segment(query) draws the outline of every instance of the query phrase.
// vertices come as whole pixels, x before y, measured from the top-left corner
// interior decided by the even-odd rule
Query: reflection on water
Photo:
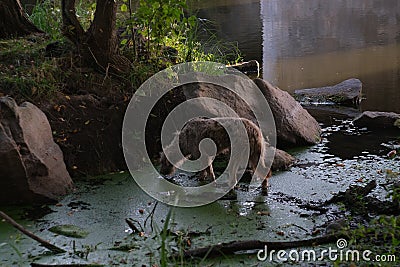
[[[263,77],[283,89],[293,93],[294,89],[323,86],[337,83],[351,77],[359,78],[363,83],[366,100],[362,104],[362,110],[376,110],[400,112],[400,0],[339,0],[335,1],[315,0],[236,0],[232,1],[224,0],[213,1],[209,0],[197,1],[192,0],[192,5],[200,8],[198,16],[215,21],[221,38],[231,41],[236,40],[247,59],[263,60]]]
[[[261,60],[262,50],[262,37],[261,32],[262,26],[262,22],[260,18],[260,4],[259,0],[191,0],[188,4],[191,10],[197,10],[196,13],[198,17],[208,19],[215,23],[216,33],[219,38],[238,45],[239,48],[243,53],[246,58]]]

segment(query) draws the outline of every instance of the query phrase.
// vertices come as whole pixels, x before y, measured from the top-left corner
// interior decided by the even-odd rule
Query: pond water
[[[370,132],[353,126],[350,120],[335,120],[331,124],[323,126],[323,142],[312,147],[291,152],[298,160],[297,165],[285,172],[275,172],[271,178],[268,196],[262,196],[260,190],[252,191],[246,190],[246,182],[241,182],[229,199],[221,199],[208,205],[194,208],[172,208],[160,202],[155,209],[155,201],[140,189],[129,174],[124,172],[93,178],[82,179],[76,182],[76,190],[60,201],[57,205],[44,206],[38,211],[52,211],[44,216],[31,207],[0,207],[4,211],[14,218],[32,232],[64,249],[69,252],[53,255],[34,241],[19,233],[5,222],[0,221],[0,266],[28,266],[32,262],[51,265],[58,264],[78,264],[99,263],[105,266],[153,266],[159,264],[161,240],[160,233],[171,210],[173,218],[167,228],[174,233],[167,241],[167,247],[170,252],[178,251],[180,239],[188,243],[187,249],[236,240],[255,240],[286,241],[312,238],[315,233],[324,234],[330,223],[341,219],[351,220],[348,213],[335,204],[331,205],[326,213],[308,209],[304,204],[318,205],[329,199],[340,191],[344,191],[351,185],[365,185],[368,181],[375,180],[379,186],[370,194],[382,200],[386,199],[388,185],[400,178],[400,158],[390,159],[385,156],[398,136],[385,135],[386,145],[380,143],[364,145],[368,142]],[[282,262],[265,263],[259,262],[254,251],[251,253],[193,262],[186,262],[182,266],[266,266],[270,264],[281,266]],[[49,228],[61,225],[74,225],[89,233],[85,238],[69,237],[51,232]],[[358,151],[342,146],[343,142],[334,137],[339,134],[357,138],[364,148]],[[129,217],[144,234],[133,233],[124,220]],[[322,262],[316,262],[315,266],[332,266],[332,262],[327,259]],[[194,179],[184,174],[176,174],[175,179]],[[125,251],[112,250],[113,247],[125,248]],[[180,266],[177,261],[170,266]],[[322,250],[325,246],[319,246],[318,251]],[[342,154],[350,150],[352,154]]]
[[[282,89],[292,92],[296,89],[325,86],[337,83],[351,77],[359,78],[363,83],[364,100],[361,106],[361,110],[375,110],[400,112],[400,1],[394,0],[339,0],[335,1],[313,0],[190,0],[190,7],[197,12],[198,17],[211,20],[215,23],[218,36],[224,40],[237,43],[246,60],[255,59],[262,63],[264,79],[268,80]]]

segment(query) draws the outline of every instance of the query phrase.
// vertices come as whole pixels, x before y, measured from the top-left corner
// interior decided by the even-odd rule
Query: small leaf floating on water
[[[392,159],[396,156],[397,152],[396,150],[393,150],[391,151],[387,154],[387,157],[390,159]]]
[[[89,233],[83,229],[77,226],[68,224],[66,225],[60,225],[54,226],[48,229],[49,231],[54,233],[57,234],[69,237],[80,238],[85,238]]]
[[[285,235],[283,231],[277,231],[276,234],[282,236],[284,236]]]
[[[320,234],[321,230],[319,229],[317,229],[313,231],[311,235],[314,236]]]

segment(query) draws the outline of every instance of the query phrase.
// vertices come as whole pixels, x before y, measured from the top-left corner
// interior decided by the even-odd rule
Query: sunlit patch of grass
[[[63,73],[59,66],[58,59],[45,57],[45,48],[49,41],[42,37],[38,36],[27,36],[29,37],[2,41],[0,43],[0,93],[15,96],[21,96],[25,98],[38,98],[50,96],[59,90],[59,85],[63,77]]]

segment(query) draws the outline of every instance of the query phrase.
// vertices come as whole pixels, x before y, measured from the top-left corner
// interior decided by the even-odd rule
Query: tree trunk
[[[114,0],[97,0],[96,9],[94,19],[89,29],[85,32],[76,16],[75,7],[75,0],[62,0],[63,28],[63,34],[74,43],[86,64],[92,65],[105,72],[111,71],[118,73],[123,73],[128,71],[130,66],[129,60],[118,54],[118,42],[115,25],[117,5]]]
[[[6,38],[22,36],[27,35],[33,33],[43,33],[37,27],[30,22],[27,16],[23,10],[19,0],[0,0],[0,38]]]

